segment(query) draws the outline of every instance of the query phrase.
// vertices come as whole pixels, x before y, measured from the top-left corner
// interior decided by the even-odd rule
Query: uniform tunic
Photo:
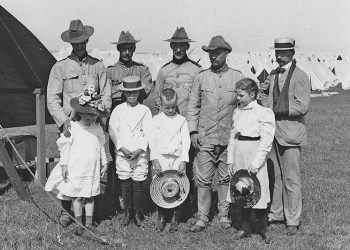
[[[266,159],[267,154],[269,153],[271,149],[275,131],[275,118],[272,110],[261,106],[254,100],[245,107],[241,109],[239,108],[235,109],[233,116],[233,125],[231,131],[230,142],[228,148],[228,156],[227,163],[233,163],[237,169],[235,170],[246,169],[251,165],[259,170],[257,174],[261,187],[261,198],[257,204],[252,208],[265,209],[270,201],[269,182],[267,170]],[[237,133],[247,137],[260,137],[260,140],[254,141],[237,140]]]
[[[125,98],[123,98],[122,93],[119,88],[123,78],[127,76],[137,76],[141,78],[141,82],[145,84],[145,89],[141,91],[141,93],[138,100],[142,102],[150,94],[152,86],[152,78],[148,67],[143,64],[137,62],[131,61],[131,63],[127,65],[120,61],[119,60],[116,64],[107,68],[107,80],[111,86],[112,90],[113,107],[123,102],[125,102]]]
[[[158,159],[162,167],[162,171],[174,169],[177,171],[181,162],[188,162],[189,158],[190,138],[186,118],[176,113],[174,116],[168,116],[162,112],[161,113],[153,117],[153,121],[152,136],[150,142],[151,156],[151,160]]]
[[[111,88],[106,79],[106,69],[103,63],[97,59],[87,55],[81,62],[73,52],[71,55],[55,64],[51,70],[47,88],[47,101],[48,109],[59,128],[68,119],[72,111],[70,104],[70,100],[83,92],[85,88],[87,88],[91,85],[93,85],[108,109],[111,109]]]
[[[115,145],[116,161],[116,166],[117,174],[121,180],[131,178],[136,181],[142,181],[146,178],[148,171],[147,151],[152,125],[152,117],[150,109],[146,106],[138,103],[135,107],[132,107],[126,102],[117,106],[112,112],[109,123],[109,130],[111,138]],[[120,149],[122,148],[123,147],[131,152],[141,149],[144,151],[139,155],[138,159],[132,160],[127,159]]]
[[[189,59],[181,64],[177,64],[172,61],[164,65],[160,70],[157,76],[155,87],[155,102],[160,104],[160,94],[164,88],[171,88],[175,90],[177,94],[178,98],[177,104],[179,111],[182,116],[187,117],[187,108],[193,82],[198,73],[201,69],[201,66],[192,60]]]
[[[61,195],[72,197],[83,197],[87,198],[97,196],[100,192],[100,166],[108,163],[107,162],[104,146],[105,144],[105,136],[102,128],[98,123],[93,124],[89,127],[84,126],[81,122],[71,122],[71,136],[67,139],[63,134],[57,141],[57,145],[60,151],[60,160],[53,170],[49,177],[45,187],[46,191],[51,191],[58,190]],[[68,171],[68,177],[65,181],[62,176],[62,165],[67,165]]]

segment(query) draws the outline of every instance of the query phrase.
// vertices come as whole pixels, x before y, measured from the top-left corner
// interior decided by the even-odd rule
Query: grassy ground
[[[155,213],[150,213],[145,222],[146,229],[137,228],[132,225],[126,228],[120,226],[120,216],[114,217],[110,220],[105,219],[106,214],[101,212],[115,203],[112,196],[107,193],[99,201],[96,209],[101,220],[98,230],[99,234],[114,239],[119,237],[124,239],[127,244],[127,249],[350,249],[350,204],[349,200],[350,186],[349,178],[350,174],[350,91],[345,91],[340,94],[328,97],[317,97],[312,99],[310,111],[307,117],[307,123],[309,135],[309,144],[302,149],[302,166],[301,171],[302,179],[303,205],[302,224],[298,233],[293,237],[287,237],[284,233],[284,225],[273,225],[268,228],[268,234],[274,238],[271,245],[265,245],[257,235],[238,241],[233,241],[232,237],[236,230],[233,228],[226,231],[221,230],[216,217],[211,223],[210,227],[202,232],[195,234],[190,233],[186,224],[181,222],[179,232],[170,234],[167,230],[159,235],[155,231],[156,218]],[[59,214],[59,208],[54,205],[37,186],[32,183],[28,183],[34,202],[30,203],[23,202],[18,199],[14,190],[4,183],[0,187],[0,248],[5,249],[110,249],[111,247],[102,245],[85,234],[81,237],[75,236],[72,232],[73,225],[63,231],[55,222]],[[62,246],[56,239],[60,234]],[[42,211],[43,209],[53,220],[49,219]]]

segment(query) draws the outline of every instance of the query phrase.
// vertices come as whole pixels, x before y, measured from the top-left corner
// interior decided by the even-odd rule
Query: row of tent
[[[343,89],[350,89],[350,55],[344,53],[341,55],[337,54],[317,53],[306,54],[297,52],[295,58],[299,67],[306,72],[311,81],[312,86],[312,90],[326,90],[341,83]],[[228,57],[227,61],[229,66],[242,72],[245,76],[253,79],[258,82],[264,82],[269,73],[278,66],[275,60],[274,54],[270,53],[239,53],[231,52]],[[143,63],[148,66],[154,79],[155,79],[160,68],[172,59],[172,55],[170,51],[168,54],[134,54],[133,60]],[[113,65],[118,61],[119,55],[119,51],[105,51],[95,48],[89,54],[103,61],[106,67]],[[190,54],[189,57],[200,64],[204,68],[210,67],[210,62],[207,54],[198,55]],[[57,52],[54,52],[53,55],[57,60],[61,60],[71,53],[71,47],[66,47]]]

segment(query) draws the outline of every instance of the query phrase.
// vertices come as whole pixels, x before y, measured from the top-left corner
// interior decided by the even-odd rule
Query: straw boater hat
[[[72,20],[70,23],[69,29],[61,34],[61,38],[64,42],[73,43],[79,43],[83,42],[89,38],[94,32],[94,28],[90,26],[84,26],[80,19],[76,20]]]
[[[261,196],[261,188],[259,180],[255,174],[250,174],[246,169],[241,169],[236,172],[231,178],[230,187],[231,199],[244,207],[252,207],[260,200]],[[250,206],[246,204],[249,202]]]
[[[187,34],[184,28],[185,27],[180,27],[179,29],[178,26],[175,32],[171,38],[169,39],[164,40],[164,41],[171,42],[178,42],[176,43],[185,42],[196,42],[188,38]]]
[[[232,48],[229,43],[227,43],[221,35],[217,35],[219,36],[214,36],[210,41],[208,46],[202,46],[202,49],[206,52],[214,51],[215,50],[219,48],[222,48],[228,50],[228,52],[231,52],[232,50]]]
[[[295,45],[295,40],[293,38],[285,37],[283,38],[276,38],[274,41],[274,47],[270,47],[270,49],[277,50],[288,50],[293,49],[298,47],[296,46]]]
[[[135,39],[131,34],[129,31],[122,31],[119,37],[119,40],[116,42],[112,42],[111,44],[119,45],[120,44],[130,44],[134,43],[134,44],[140,41],[141,40],[135,40]]]
[[[176,170],[169,170],[162,172],[162,176],[156,175],[152,181],[150,188],[150,193],[151,197],[155,204],[160,207],[170,209],[178,206],[184,202],[187,197],[189,193],[190,185],[189,181],[186,175],[179,175],[179,172]]]
[[[121,84],[119,89],[122,91],[134,91],[144,89],[145,85],[146,84],[141,83],[141,81],[140,77],[136,76],[127,76],[122,79],[122,84]]]
[[[77,97],[73,98],[70,100],[70,104],[72,108],[75,112],[87,114],[95,114],[101,117],[105,117],[109,116],[109,112],[106,107],[103,101],[102,101],[92,85],[90,87],[85,89],[83,93],[82,93]]]

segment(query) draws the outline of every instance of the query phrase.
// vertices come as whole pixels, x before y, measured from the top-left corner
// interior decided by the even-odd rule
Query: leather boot
[[[162,232],[164,230],[166,222],[165,224],[165,216],[164,211],[160,208],[158,207],[157,211],[157,215],[158,217],[156,230]]]
[[[135,211],[135,215],[134,222],[137,227],[144,227],[144,223],[143,225],[142,221],[144,218],[144,217],[142,209],[136,209]]]
[[[176,209],[172,211],[172,215],[171,222],[169,230],[170,232],[174,232],[178,230],[179,217],[178,210]]]
[[[124,214],[125,216],[122,222],[123,227],[124,226],[128,226],[131,222],[133,218],[133,210],[130,208],[126,208]]]

